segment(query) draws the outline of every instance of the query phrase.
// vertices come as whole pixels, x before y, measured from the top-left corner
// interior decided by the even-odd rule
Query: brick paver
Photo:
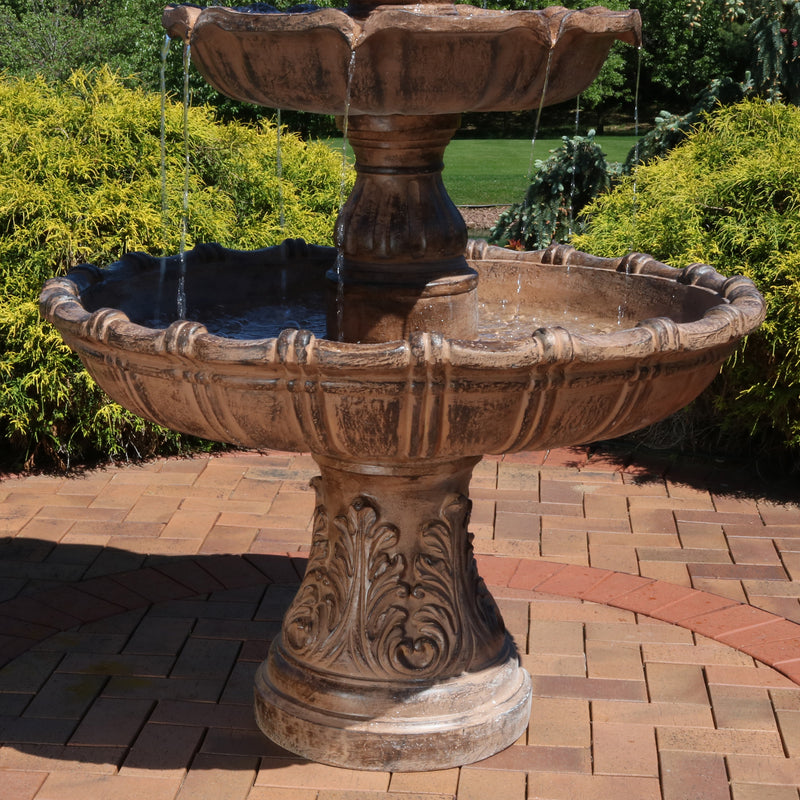
[[[506,800],[605,800],[615,796],[659,800],[800,800],[800,499],[724,490],[724,482],[576,449],[484,459],[475,472],[473,528],[481,572],[495,595],[534,682],[534,705],[528,732],[512,748],[471,766],[427,774],[360,772],[306,763],[272,745],[254,726],[251,704],[252,678],[305,567],[314,497],[307,483],[316,470],[308,455],[233,453],[103,469],[75,478],[28,476],[0,480],[0,673],[0,796],[4,800],[162,800],[464,800],[494,796]]]

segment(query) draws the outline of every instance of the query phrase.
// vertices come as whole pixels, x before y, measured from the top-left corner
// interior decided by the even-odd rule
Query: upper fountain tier
[[[611,11],[598,7],[574,12],[557,6],[537,11],[497,11],[450,3],[399,5],[352,2],[347,11],[327,8],[297,12],[263,12],[264,6],[239,9],[220,7],[168,6],[162,20],[170,35],[191,42],[192,61],[210,84],[232,98],[265,106],[337,115],[427,115],[482,111],[529,110],[543,104],[552,105],[577,96],[595,79],[615,39],[638,45],[641,37],[639,11]]]

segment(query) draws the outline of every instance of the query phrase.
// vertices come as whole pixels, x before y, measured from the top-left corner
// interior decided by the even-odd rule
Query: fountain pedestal
[[[317,493],[312,547],[304,580],[284,620],[282,631],[256,679],[256,714],[259,724],[272,739],[295,753],[329,764],[380,770],[425,770],[449,767],[481,759],[513,743],[525,731],[530,711],[530,682],[494,602],[477,572],[467,527],[471,504],[466,493],[477,457],[375,465],[316,456],[322,474],[312,482]]]

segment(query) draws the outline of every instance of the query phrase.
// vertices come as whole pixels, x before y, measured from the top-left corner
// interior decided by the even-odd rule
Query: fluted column
[[[429,117],[356,115],[348,120],[348,138],[355,152],[357,177],[353,191],[341,211],[339,222],[341,258],[329,275],[333,284],[328,326],[330,335],[348,341],[375,342],[406,338],[415,331],[438,332],[452,338],[475,338],[477,323],[477,275],[464,258],[467,236],[466,224],[447,193],[442,180],[443,152],[459,125],[460,115],[442,115]]]

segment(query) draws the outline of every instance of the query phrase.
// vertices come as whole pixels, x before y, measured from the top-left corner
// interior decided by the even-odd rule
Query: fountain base
[[[530,715],[530,676],[520,667],[516,648],[476,568],[467,527],[470,505],[466,492],[477,457],[377,465],[316,456],[322,474],[312,482],[317,493],[312,546],[306,574],[266,662],[260,667],[256,681],[256,715],[260,728],[279,745],[313,760],[356,769],[415,771],[445,768],[480,760],[510,745],[524,733]]]
[[[286,749],[313,761],[351,769],[383,771],[424,771],[456,767],[486,758],[514,743],[524,734],[530,717],[531,691],[529,675],[519,667],[516,655],[511,655],[506,663],[488,669],[414,689],[350,681],[346,690],[352,699],[352,713],[333,713],[320,705],[320,694],[338,696],[335,686],[320,686],[317,676],[304,675],[304,698],[284,696],[274,685],[275,672],[289,669],[299,675],[278,657],[264,662],[258,670],[255,683],[257,724],[267,736]]]

